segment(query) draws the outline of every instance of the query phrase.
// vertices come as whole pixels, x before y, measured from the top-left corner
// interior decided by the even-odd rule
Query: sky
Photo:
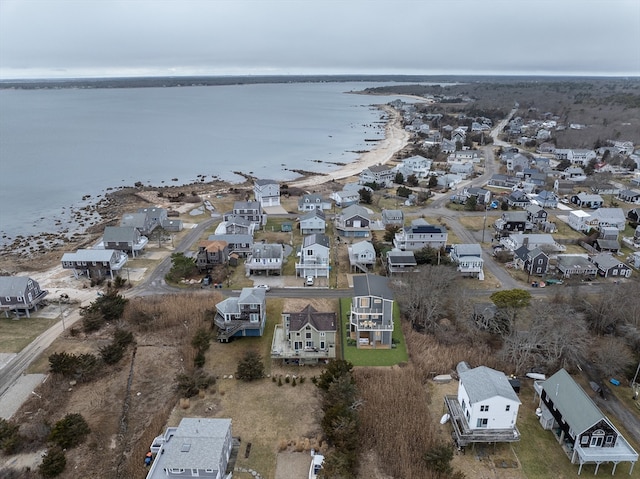
[[[167,75],[352,74],[413,74],[436,75],[475,74],[640,76],[640,0],[204,0],[0,0],[0,79]]]

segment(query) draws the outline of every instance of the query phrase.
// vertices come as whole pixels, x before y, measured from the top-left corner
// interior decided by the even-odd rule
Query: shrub
[[[119,345],[115,343],[111,343],[99,349],[100,354],[105,364],[111,365],[115,364],[121,360],[124,354],[125,349]]]
[[[62,473],[66,466],[66,458],[64,452],[59,447],[54,447],[46,452],[43,458],[43,460],[38,469],[41,475],[46,478],[55,477]]]
[[[6,454],[13,454],[18,451],[22,442],[22,439],[19,433],[19,425],[10,422],[0,417],[0,449]]]
[[[87,423],[81,414],[74,413],[72,414],[68,414],[54,425],[49,435],[49,440],[61,448],[66,449],[75,447],[82,443],[90,432],[90,429]]]
[[[426,452],[423,458],[427,464],[427,468],[441,473],[450,474],[452,471],[451,461],[453,458],[453,447],[448,444],[441,443],[434,446]]]
[[[295,387],[297,384],[295,376],[292,380],[292,384],[291,382],[292,387]]]
[[[251,381],[262,378],[264,375],[264,367],[261,356],[256,351],[247,351],[238,364],[236,374],[236,378],[246,381]]]
[[[206,358],[204,352],[200,351],[198,351],[195,356],[194,359],[194,366],[197,368],[202,368],[206,362]]]
[[[176,390],[180,393],[182,397],[189,398],[197,395],[199,391],[207,388],[216,382],[215,377],[207,374],[201,369],[197,369],[191,374],[178,374],[176,377]]]
[[[289,376],[287,375],[285,378],[285,383],[289,384],[291,380]]]
[[[71,377],[79,381],[84,382],[91,380],[96,376],[100,369],[100,362],[97,357],[92,354],[82,354],[77,356],[73,354],[64,352],[60,353],[55,353],[49,356],[49,360],[50,368],[53,373],[60,374],[65,377]]]

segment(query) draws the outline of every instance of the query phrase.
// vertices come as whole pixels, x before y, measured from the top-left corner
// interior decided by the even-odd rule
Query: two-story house
[[[638,454],[611,422],[599,409],[585,392],[573,379],[564,368],[560,370],[544,381],[536,381],[534,385],[535,393],[541,397],[537,414],[543,429],[554,431],[554,436],[570,460],[572,464],[579,464],[578,476],[584,464],[596,464],[595,473],[602,462],[613,462],[613,475],[619,462],[630,462],[630,475],[638,458]]]
[[[339,235],[345,237],[368,237],[370,233],[370,222],[371,222],[369,213],[364,207],[354,204],[342,210],[336,219],[336,230]]]
[[[235,201],[232,212],[228,212],[223,215],[223,220],[226,221],[233,215],[241,217],[256,225],[256,227],[260,227],[266,224],[267,216],[263,211],[262,207],[258,201]]]
[[[338,319],[335,312],[319,312],[309,304],[298,312],[282,312],[282,324],[276,325],[272,342],[271,355],[272,359],[282,359],[285,364],[315,364],[321,361],[327,361],[336,357],[336,343]]]
[[[527,229],[528,217],[528,213],[525,211],[508,211],[503,213],[501,217],[494,222],[494,227],[496,231],[497,235],[504,237],[516,232],[523,232]]]
[[[253,274],[264,272],[267,275],[281,275],[284,261],[284,249],[283,245],[276,243],[268,244],[270,243],[254,243],[250,252],[245,261],[245,269],[247,277]]]
[[[393,242],[395,248],[402,250],[408,250],[415,251],[427,247],[436,249],[443,248],[446,244],[448,236],[448,232],[444,226],[438,226],[432,225],[422,218],[412,220],[411,225],[402,229],[395,234]]]
[[[343,190],[331,193],[330,198],[335,202],[336,206],[345,208],[359,203],[360,199],[360,195],[358,190],[350,189],[343,189]]]
[[[450,255],[451,259],[457,266],[457,270],[466,276],[476,277],[481,280],[484,280],[483,266],[484,262],[482,258],[482,250],[480,244],[454,244],[451,248]]]
[[[542,276],[546,275],[549,267],[549,258],[547,254],[538,247],[530,249],[525,245],[518,247],[514,252],[514,262],[516,268],[527,272],[529,275]]]
[[[326,229],[326,220],[325,213],[320,209],[314,209],[304,214],[300,219],[300,231],[302,235],[316,234],[317,233],[324,234]]]
[[[375,183],[384,187],[388,187],[392,185],[395,177],[395,170],[390,166],[382,164],[379,165],[375,165],[365,168],[361,173],[359,177],[359,183],[362,184]]]
[[[557,208],[558,202],[558,196],[552,191],[544,190],[536,194],[534,198],[533,198],[538,205],[543,208]]]
[[[199,271],[202,272],[207,271],[218,265],[223,265],[227,263],[229,254],[229,246],[227,241],[202,241],[199,245],[195,260]]]
[[[326,199],[319,194],[315,193],[305,194],[299,199],[298,204],[298,211],[306,212],[316,210],[329,210],[333,207],[330,199]]]
[[[299,256],[299,261],[295,266],[297,276],[305,278],[311,276],[315,278],[328,278],[330,269],[330,241],[327,235],[318,233],[303,237],[303,243],[300,249]]]
[[[402,226],[404,223],[404,214],[402,210],[392,209],[383,209],[381,213],[382,222],[383,226],[396,225]]]
[[[128,255],[120,251],[100,249],[80,249],[75,252],[70,252],[64,253],[61,260],[63,269],[73,269],[76,280],[81,276],[93,279],[99,279],[109,277],[112,281],[114,278],[114,271],[117,276],[128,260]]]
[[[167,210],[163,208],[149,207],[151,208],[140,208],[134,213],[125,213],[122,217],[120,226],[127,227],[135,227],[139,231],[141,235],[147,236],[153,232],[157,228],[162,226],[163,222],[167,220],[168,218]]]
[[[601,207],[604,203],[603,199],[600,195],[596,194],[590,194],[583,192],[581,192],[576,195],[571,196],[570,201],[574,204],[580,207],[593,208],[593,209]]]
[[[228,342],[230,338],[234,337],[253,336],[262,336],[266,322],[266,293],[264,289],[260,288],[242,288],[240,295],[237,297],[229,297],[216,304],[216,314],[214,318],[214,322],[218,329],[217,339],[222,342]]]
[[[127,253],[131,253],[133,257],[136,257],[148,243],[148,238],[141,235],[138,229],[132,226],[127,227],[119,226],[107,226],[104,230],[102,242],[104,249],[109,249],[121,251]]]
[[[624,211],[620,208],[599,208],[599,209],[591,213],[592,218],[597,222],[597,228],[600,230],[605,227],[614,227],[618,229],[618,231],[624,231],[626,225],[626,221]]]
[[[606,252],[595,255],[589,258],[598,268],[599,275],[604,277],[621,278],[630,278],[632,270],[628,265],[620,261],[611,254]]]
[[[254,195],[255,199],[262,207],[279,206],[280,204],[280,186],[277,181],[266,179],[259,179],[254,182]]]
[[[394,301],[392,292],[389,287],[387,278],[371,274],[353,275],[353,282],[354,294],[352,301],[349,316],[349,337],[356,341],[357,348],[388,349],[392,347],[392,336],[394,327],[393,318]]]
[[[540,225],[546,223],[548,218],[548,212],[542,207],[538,205],[532,204],[524,208],[527,215],[527,222],[537,225]]]
[[[459,383],[457,396],[445,395],[445,403],[449,412],[456,442],[459,447],[463,447],[471,443],[514,442],[520,440],[520,434],[516,425],[519,407],[521,403],[508,379],[504,373],[485,366],[481,366],[471,369],[466,362],[460,362],[457,367]]]
[[[209,418],[183,418],[177,427],[168,427],[164,434],[155,438],[150,449],[153,458],[146,479],[157,479],[195,477],[211,479],[222,479],[230,477],[233,467],[230,463],[233,446],[233,441],[231,429],[231,419]]]
[[[257,225],[249,220],[234,214],[230,214],[216,227],[215,234],[220,235],[224,234],[231,235],[249,235],[253,236]]]
[[[514,208],[518,207],[521,208],[526,208],[530,203],[530,199],[524,191],[520,190],[515,190],[510,193],[506,198],[507,203],[509,204],[509,207]]]
[[[403,159],[400,166],[403,168],[398,170],[404,173],[405,178],[411,175],[415,175],[419,179],[428,178],[432,163],[432,160],[426,158],[419,155],[415,155],[408,158]]]
[[[254,243],[252,234],[213,234],[208,237],[208,241],[221,241],[227,243],[228,247],[228,255],[236,255],[240,257],[246,257],[251,253]]]
[[[38,305],[48,294],[48,290],[42,290],[38,282],[26,276],[0,276],[0,311],[4,311],[7,318],[10,312],[20,315],[21,313],[30,318],[30,310],[38,310]]]
[[[369,241],[364,240],[347,246],[351,272],[359,270],[359,272],[366,273],[372,268],[376,261],[376,253],[373,244]]]

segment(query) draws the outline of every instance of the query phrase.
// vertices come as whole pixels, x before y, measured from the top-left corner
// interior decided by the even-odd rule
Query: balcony
[[[284,328],[280,325],[276,325],[272,342],[271,355],[272,359],[292,359],[309,360],[332,359],[336,357],[336,349],[334,344],[327,342],[325,349],[320,349],[316,347],[310,348],[295,349],[286,338]]]

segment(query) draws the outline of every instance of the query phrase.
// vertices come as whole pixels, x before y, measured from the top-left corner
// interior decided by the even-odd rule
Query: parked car
[[[307,276],[305,282],[305,286],[313,286],[314,284],[314,277],[312,276]]]
[[[270,286],[266,284],[260,284],[256,286],[255,287],[255,288],[264,289],[266,293],[267,292],[271,290]]]

